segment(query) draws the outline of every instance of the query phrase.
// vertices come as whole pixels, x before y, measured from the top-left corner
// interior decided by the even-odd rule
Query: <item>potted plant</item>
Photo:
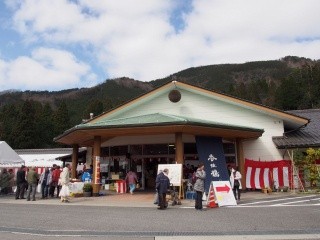
[[[91,183],[85,183],[83,187],[83,196],[86,197],[90,197],[92,196],[92,192],[93,188]]]

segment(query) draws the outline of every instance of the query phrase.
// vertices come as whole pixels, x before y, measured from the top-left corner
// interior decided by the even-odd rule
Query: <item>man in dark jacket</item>
[[[17,171],[16,178],[16,186],[17,184],[15,199],[19,199],[20,196],[20,199],[25,199],[24,197],[25,189],[27,185],[26,176],[25,167],[23,164],[20,169]]]
[[[168,177],[168,173],[169,171],[168,169],[164,169],[163,172],[161,172],[157,175],[156,180],[156,189],[158,193],[159,197],[159,205],[160,207],[158,209],[162,210],[166,208],[167,207],[166,196],[167,191],[170,186],[170,181]]]

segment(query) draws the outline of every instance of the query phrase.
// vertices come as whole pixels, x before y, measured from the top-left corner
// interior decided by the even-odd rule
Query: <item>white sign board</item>
[[[75,183],[70,183],[68,187],[69,187],[70,194],[71,193],[76,194],[83,193],[83,190],[84,182],[73,182]]]
[[[159,164],[158,167],[158,174],[166,168],[169,170],[168,177],[170,181],[170,184],[173,184],[173,186],[181,186],[182,176],[182,164]]]
[[[215,197],[217,204],[218,202],[219,207],[222,206],[236,206],[237,204],[229,181],[212,181],[212,183],[211,183],[214,189]]]

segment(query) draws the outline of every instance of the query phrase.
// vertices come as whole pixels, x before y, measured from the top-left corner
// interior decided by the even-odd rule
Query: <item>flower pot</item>
[[[92,195],[92,191],[88,192],[83,192],[83,197],[91,197]]]

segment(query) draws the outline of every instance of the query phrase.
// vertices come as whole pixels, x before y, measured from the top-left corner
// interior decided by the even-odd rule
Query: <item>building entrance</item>
[[[135,145],[129,145],[106,147],[102,148],[101,167],[101,173],[102,185],[104,182],[111,183],[119,179],[125,179],[126,174],[130,169],[136,173],[139,179],[139,182],[141,186],[141,190],[150,190],[154,191],[155,187],[155,181],[157,174],[158,164],[171,164],[175,163],[175,149],[174,144],[168,144],[157,144]],[[184,143],[184,161],[185,167],[196,168],[199,162],[197,151],[195,143]],[[227,164],[236,163],[236,157],[235,144],[232,142],[224,142],[224,151]],[[183,178],[188,178],[188,174],[183,173]]]

